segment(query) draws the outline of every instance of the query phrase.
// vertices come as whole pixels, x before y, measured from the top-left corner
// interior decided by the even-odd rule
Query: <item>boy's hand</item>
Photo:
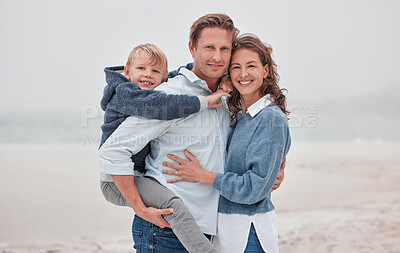
[[[232,92],[233,88],[233,85],[229,76],[230,75],[226,75],[222,77],[220,81],[219,88],[219,89],[224,91],[224,92],[228,93]]]
[[[216,108],[222,105],[222,104],[220,101],[219,103],[217,102],[222,96],[226,96],[230,97],[230,95],[224,91],[220,89],[208,96],[206,96],[206,98],[208,102],[208,108]]]

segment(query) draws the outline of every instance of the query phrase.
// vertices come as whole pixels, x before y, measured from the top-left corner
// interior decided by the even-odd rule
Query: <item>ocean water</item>
[[[291,114],[289,122],[293,141],[336,141],[369,140],[396,141],[400,139],[400,119],[396,118],[379,118],[375,117],[363,118],[356,118],[325,115],[312,110],[304,110],[300,113],[295,111]],[[101,132],[100,126],[103,120],[103,115],[99,115],[94,118],[90,118],[86,119],[79,115],[66,117],[42,115],[43,116],[9,117],[0,117],[0,143],[44,143],[67,142],[81,143],[83,145],[98,146],[100,142]]]

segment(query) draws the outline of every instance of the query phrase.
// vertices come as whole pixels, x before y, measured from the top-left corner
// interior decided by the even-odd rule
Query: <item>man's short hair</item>
[[[162,72],[163,78],[167,76],[168,72],[168,67],[167,58],[165,54],[156,45],[148,43],[144,44],[142,44],[135,47],[130,53],[128,57],[128,59],[126,63],[126,67],[130,68],[129,67],[132,62],[134,62],[135,57],[139,56],[143,56],[148,57],[151,64],[157,65],[161,67],[162,68]]]
[[[201,17],[193,23],[193,24],[190,30],[190,37],[189,39],[196,47],[202,30],[207,27],[213,27],[220,28],[226,30],[231,33],[232,37],[232,44],[233,44],[236,38],[239,33],[239,31],[234,25],[233,21],[228,15],[224,14],[208,14],[206,15]]]

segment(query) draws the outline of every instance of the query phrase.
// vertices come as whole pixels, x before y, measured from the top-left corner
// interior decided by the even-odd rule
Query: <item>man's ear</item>
[[[124,75],[130,82],[129,72],[129,68],[126,66],[124,66]]]
[[[189,42],[188,46],[189,44],[189,49],[192,56],[193,57],[194,57],[195,51],[196,49],[194,43],[191,41],[189,41]]]

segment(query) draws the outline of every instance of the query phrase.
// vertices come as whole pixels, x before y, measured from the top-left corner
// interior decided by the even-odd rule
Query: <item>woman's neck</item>
[[[262,97],[257,93],[258,94],[246,95],[240,95],[241,100],[242,108],[243,113],[247,113],[247,109]]]

